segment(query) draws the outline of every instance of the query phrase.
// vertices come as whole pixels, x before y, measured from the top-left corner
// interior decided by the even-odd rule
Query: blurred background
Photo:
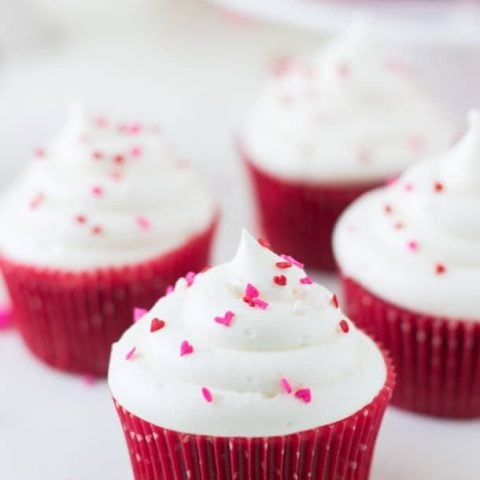
[[[159,122],[181,152],[211,185],[225,210],[214,261],[225,260],[232,252],[241,226],[254,224],[245,202],[248,197],[240,165],[236,161],[234,139],[246,110],[258,93],[276,58],[318,48],[329,36],[347,25],[353,14],[361,13],[371,18],[374,34],[415,64],[432,95],[459,121],[471,107],[480,105],[480,0],[380,0],[372,2],[357,0],[157,0],[0,0],[0,188],[6,185],[30,158],[34,149],[50,138],[64,121],[70,101],[77,99],[96,112]],[[11,332],[0,339],[0,478],[4,480],[122,480],[130,478],[128,460],[104,383],[88,387],[79,379],[61,376],[30,360]],[[379,445],[373,480],[433,479],[438,480],[479,480],[480,467],[473,448],[480,435],[480,424],[456,426],[449,431],[444,424],[395,412],[388,419],[383,436],[389,440]],[[411,453],[409,466],[394,456],[398,448]],[[460,439],[460,446],[442,442],[448,436]],[[32,385],[41,393],[36,399],[28,398]]]

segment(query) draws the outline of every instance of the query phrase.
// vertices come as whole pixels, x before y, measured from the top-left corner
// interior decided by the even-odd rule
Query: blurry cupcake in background
[[[3,226],[0,264],[13,304],[15,321],[25,341],[34,354],[50,365],[66,371],[106,375],[110,347],[132,323],[132,313],[136,307],[148,309],[178,276],[202,269],[207,263],[217,220],[217,208],[209,192],[190,169],[179,162],[158,128],[138,123],[119,123],[104,117],[87,118],[77,105],[63,131],[51,145],[36,152],[36,158],[4,195],[0,202],[0,216]]]
[[[431,102],[411,68],[369,37],[365,26],[357,25],[352,31],[328,44],[316,54],[284,62],[249,115],[239,140],[239,148],[250,174],[258,207],[259,221],[263,234],[277,250],[290,252],[310,267],[329,270],[335,268],[331,247],[331,234],[337,218],[347,205],[362,193],[383,183],[422,155],[442,150],[451,140],[453,130],[444,116]]]
[[[462,139],[448,151],[412,166],[392,185],[366,194],[349,207],[339,221],[334,237],[335,255],[342,273],[347,313],[357,325],[368,332],[391,352],[398,374],[398,386],[393,397],[396,405],[426,414],[453,417],[480,417],[480,112],[472,112],[469,129]]]
[[[190,283],[180,278],[173,293],[163,298],[113,346],[109,372],[109,384],[123,428],[136,480],[219,479],[227,480],[242,479],[311,480],[334,479],[367,480],[377,435],[394,383],[392,368],[374,342],[351,323],[342,313],[336,296],[310,279],[300,263],[290,257],[279,256],[244,232],[237,252],[233,260],[199,274]]]

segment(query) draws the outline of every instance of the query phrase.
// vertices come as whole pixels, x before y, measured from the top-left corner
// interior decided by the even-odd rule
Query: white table
[[[70,98],[79,98],[103,111],[161,119],[170,135],[211,184],[224,208],[224,217],[215,255],[216,261],[227,259],[233,253],[241,226],[252,226],[248,194],[241,169],[237,162],[231,140],[245,107],[254,97],[261,82],[260,67],[274,54],[312,48],[319,40],[311,34],[246,23],[236,23],[209,7],[186,0],[165,0],[158,5],[159,15],[155,18],[136,19],[138,28],[127,31],[122,23],[107,36],[93,26],[85,39],[76,31],[65,37],[63,45],[34,50],[9,60],[8,71],[0,71],[0,115],[0,176],[4,183],[25,163],[32,148],[54,131],[61,122]],[[5,480],[124,480],[131,478],[126,450],[105,382],[87,386],[83,379],[55,372],[38,363],[25,349],[14,331],[0,333],[0,479]],[[480,422],[448,422],[419,417],[391,409],[388,414],[379,439],[372,480],[478,480],[480,476]]]

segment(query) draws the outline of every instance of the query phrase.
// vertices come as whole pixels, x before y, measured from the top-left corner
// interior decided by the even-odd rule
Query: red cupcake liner
[[[394,383],[393,368],[388,360],[388,373],[385,385],[373,401],[358,412],[343,420],[324,426],[298,433],[284,436],[253,438],[204,436],[181,433],[165,429],[145,421],[129,412],[114,399],[114,403],[123,428],[133,469],[135,480],[327,480],[368,480],[377,435],[384,413],[390,399]]]
[[[31,351],[39,358],[49,365],[68,372],[106,376],[111,346],[132,323],[134,307],[151,308],[156,301],[165,294],[166,287],[188,272],[201,270],[208,262],[212,240],[216,227],[216,220],[206,231],[193,237],[182,246],[154,259],[133,265],[115,268],[105,268],[83,272],[37,267],[17,263],[0,257],[0,265],[12,302],[15,323]]]
[[[258,208],[258,218],[260,227],[265,238],[271,243],[274,250],[290,254],[310,268],[333,271],[336,267],[332,249],[332,233],[337,220],[346,207],[362,194],[383,184],[378,182],[351,184],[328,184],[292,182],[275,177],[256,166],[244,149],[240,148],[240,153],[246,165],[252,184]]]
[[[387,349],[392,357],[397,372],[397,385],[391,402],[396,406],[419,413],[442,417],[461,418],[480,417],[480,321],[473,321],[445,318],[423,314],[405,309],[381,299],[350,278],[343,276],[342,280],[345,302],[345,310],[358,327],[364,330]]]

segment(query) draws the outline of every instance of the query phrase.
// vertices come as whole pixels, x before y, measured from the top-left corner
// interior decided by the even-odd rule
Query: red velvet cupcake
[[[244,232],[240,246],[233,260],[176,284],[174,292],[163,298],[113,346],[109,372],[109,384],[125,435],[136,480],[176,480],[186,478],[200,480],[252,480],[262,478],[281,480],[322,480],[337,478],[348,480],[367,480],[378,432],[394,383],[392,367],[372,340],[353,326],[340,310],[336,297],[312,280],[293,257],[279,256]]]
[[[2,198],[0,209],[3,225],[9,225],[2,232],[2,252],[0,264],[13,304],[15,321],[31,351],[49,365],[70,372],[106,375],[110,346],[132,323],[133,308],[149,308],[178,276],[202,269],[207,263],[217,218],[216,207],[210,195],[192,172],[178,161],[158,128],[138,123],[118,123],[102,117],[86,120],[77,107],[62,134],[47,148],[38,150],[34,161]]]
[[[412,166],[391,186],[367,194],[348,208],[337,226],[334,243],[336,256],[343,278],[346,310],[355,323],[369,333],[391,352],[398,374],[398,385],[392,402],[403,408],[435,416],[464,418],[480,416],[480,299],[478,292],[480,277],[480,193],[480,113],[473,112],[469,130],[457,145],[443,154]]]
[[[449,124],[430,102],[410,69],[370,39],[365,31],[359,29],[328,45],[316,54],[282,63],[264,94],[249,116],[239,142],[240,152],[250,175],[258,208],[259,223],[265,237],[280,251],[288,251],[312,268],[332,270],[334,265],[331,243],[333,227],[340,214],[356,197],[394,177],[421,154],[439,151],[448,144],[452,131]]]

